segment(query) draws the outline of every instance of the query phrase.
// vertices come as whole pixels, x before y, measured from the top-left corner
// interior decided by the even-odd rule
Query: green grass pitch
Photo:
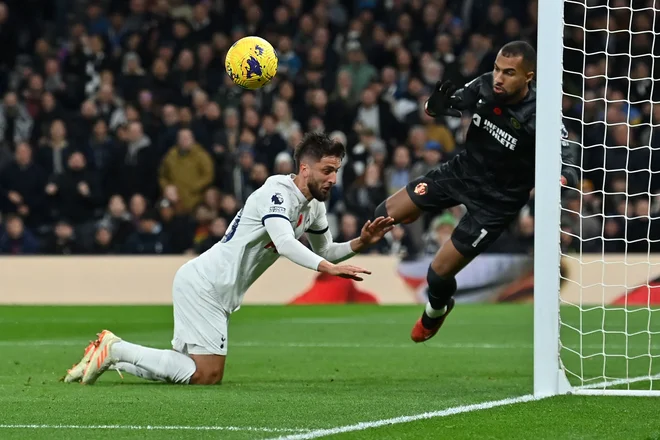
[[[82,354],[85,343],[106,327],[128,341],[168,349],[172,330],[172,307],[0,307],[0,439],[204,439],[211,438],[262,439],[313,434],[318,430],[334,428],[431,412],[531,394],[533,379],[532,355],[533,327],[531,305],[458,305],[437,337],[423,345],[410,342],[409,333],[422,308],[389,306],[267,307],[246,306],[232,316],[229,329],[229,352],[224,383],[220,386],[200,387],[151,383],[109,370],[93,387],[57,381]],[[328,438],[377,439],[660,439],[660,397],[597,397],[563,396],[547,399],[334,434]],[[660,373],[660,359],[648,356],[650,350],[660,354],[660,341],[650,341],[645,329],[659,330],[660,322],[651,313],[593,312],[580,316],[568,309],[564,320],[588,335],[580,340],[578,331],[564,329],[564,340],[572,351],[582,349],[585,360],[569,351],[564,357],[567,367],[588,377],[620,377]],[[592,330],[601,328],[605,322],[606,338]],[[636,388],[649,388],[649,381],[635,383]],[[660,389],[660,381],[654,381],[654,388]]]

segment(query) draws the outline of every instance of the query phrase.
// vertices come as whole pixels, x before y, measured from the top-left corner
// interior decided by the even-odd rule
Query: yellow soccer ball
[[[258,89],[269,83],[276,74],[278,66],[278,59],[274,48],[269,42],[262,38],[255,36],[247,36],[235,42],[230,48],[227,53],[225,63],[226,71],[235,84],[243,88],[253,90]]]

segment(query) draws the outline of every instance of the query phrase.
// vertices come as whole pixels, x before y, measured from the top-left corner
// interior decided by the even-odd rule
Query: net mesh
[[[660,51],[660,1],[650,0],[593,1],[589,0],[564,0],[564,29],[562,117],[580,168],[578,187],[562,189],[561,244],[562,248],[560,334],[561,364],[570,382],[577,387],[611,389],[660,390],[660,100],[660,86],[657,82]]]

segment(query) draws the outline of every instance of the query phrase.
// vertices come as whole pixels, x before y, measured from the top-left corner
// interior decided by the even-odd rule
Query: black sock
[[[438,275],[430,266],[427,273],[427,279],[428,285],[427,292],[430,306],[435,310],[441,310],[445,307],[456,291],[457,285],[454,277],[445,277]],[[443,316],[433,318],[428,315],[425,310],[421,318],[422,324],[425,328],[433,328]]]

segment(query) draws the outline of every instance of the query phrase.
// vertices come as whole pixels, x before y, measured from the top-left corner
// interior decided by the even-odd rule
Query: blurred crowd
[[[271,175],[295,172],[291,153],[305,131],[322,130],[347,145],[347,155],[327,210],[336,241],[353,238],[381,200],[461,150],[472,115],[435,121],[422,111],[431,86],[442,77],[462,84],[491,69],[498,48],[509,40],[524,39],[536,46],[536,0],[236,0],[6,0],[0,3],[0,198],[0,254],[199,254],[218,242],[247,197]],[[609,12],[591,0],[588,11],[577,3],[567,8],[564,120],[585,172],[579,190],[565,189],[562,242],[566,251],[648,251],[645,238],[657,230],[651,218],[659,209],[647,193],[659,190],[657,155],[651,155],[660,138],[656,133],[660,107],[651,105],[653,35],[640,30],[652,28],[649,16],[623,8]],[[278,76],[265,88],[251,93],[233,85],[224,70],[224,53],[233,42],[246,35],[259,35],[273,43],[279,54]],[[396,254],[408,259],[434,252],[448,237],[465,211],[460,207],[395,230],[371,252]],[[534,199],[490,252],[532,252],[534,228]],[[593,29],[640,29],[639,33],[584,32],[580,27],[586,13]],[[604,74],[620,79],[608,82]]]

